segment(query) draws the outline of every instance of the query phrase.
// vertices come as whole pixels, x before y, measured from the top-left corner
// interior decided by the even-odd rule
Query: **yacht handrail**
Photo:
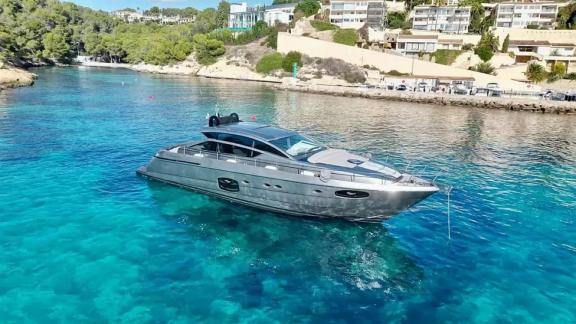
[[[363,179],[373,179],[380,182],[380,184],[390,184],[394,183],[399,184],[405,184],[399,181],[400,178],[396,179],[389,177],[375,175],[371,176],[364,175],[352,172],[341,172],[321,167],[317,167],[310,165],[301,165],[297,166],[291,165],[270,159],[252,158],[241,157],[234,154],[216,152],[189,147],[189,145],[183,145],[178,148],[178,153],[188,155],[201,154],[219,160],[232,160],[240,162],[244,165],[250,165],[258,167],[267,167],[265,166],[275,167],[280,171],[291,171],[297,174],[305,174],[305,172],[312,172],[314,177],[321,178],[321,171],[326,170],[330,172],[330,178],[336,180],[340,180],[352,182],[361,182],[365,183],[369,181],[360,181]],[[406,185],[416,184],[433,186],[434,185],[428,182],[423,183],[419,182],[407,182]]]

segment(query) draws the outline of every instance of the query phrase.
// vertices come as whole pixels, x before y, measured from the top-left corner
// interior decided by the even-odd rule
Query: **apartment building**
[[[230,3],[230,10],[228,26],[229,29],[238,31],[251,29],[257,21],[264,21],[264,7],[260,6],[252,7],[248,7],[247,3]]]
[[[367,24],[372,27],[377,28],[385,27],[386,9],[386,5],[384,1],[372,1],[336,0],[330,1],[330,22],[342,28],[351,28],[358,29]]]
[[[441,31],[445,33],[461,34],[468,33],[468,29],[470,23],[471,7],[443,6],[435,6],[422,5],[414,7],[411,13],[413,24],[412,28],[416,30]]]
[[[264,20],[269,26],[273,26],[279,23],[288,24],[293,21],[294,17],[294,12],[296,3],[290,3],[286,4],[282,4],[269,6],[265,8],[264,15]]]
[[[296,3],[265,6],[248,7],[247,3],[232,3],[230,6],[230,11],[228,27],[229,29],[238,31],[251,29],[257,21],[265,21],[269,26],[273,26],[278,23],[289,24],[294,18],[294,11]]]
[[[110,13],[111,15],[121,19],[128,23],[149,22],[154,22],[165,25],[172,24],[182,24],[191,23],[195,21],[195,17],[184,17],[179,15],[175,16],[167,16],[161,15],[157,16],[145,15],[134,11],[124,10],[119,10],[117,11],[113,11]]]
[[[523,63],[535,60],[543,62],[547,65],[551,66],[558,62],[564,63],[569,70],[575,61],[576,63],[576,44],[572,43],[565,43],[549,41],[523,40],[511,40],[508,51],[514,53],[516,63]]]
[[[526,28],[529,26],[540,28],[554,29],[555,23],[560,8],[568,4],[569,3],[541,2],[504,2],[496,5],[494,9],[496,13],[495,27]]]
[[[140,22],[144,16],[140,13],[134,11],[126,10],[116,10],[109,13],[113,16],[121,19],[129,23]]]

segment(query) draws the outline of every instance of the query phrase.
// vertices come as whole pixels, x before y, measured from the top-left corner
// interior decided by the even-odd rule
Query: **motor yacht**
[[[439,190],[433,183],[422,178],[398,171],[367,156],[327,147],[297,132],[254,122],[242,122],[236,113],[226,116],[211,116],[207,126],[201,130],[205,138],[199,141],[173,145],[158,151],[148,164],[138,169],[137,173],[147,178],[164,182],[240,204],[274,212],[296,216],[331,218],[362,222],[380,222],[412,206]]]

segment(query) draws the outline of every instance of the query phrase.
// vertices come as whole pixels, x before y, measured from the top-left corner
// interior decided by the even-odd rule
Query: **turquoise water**
[[[272,91],[258,84],[188,78],[163,78],[128,71],[66,68],[38,70],[40,78],[34,87],[0,92],[0,323],[114,322],[141,323],[241,322],[429,322],[545,322],[570,323],[576,320],[576,116],[544,115],[378,101]],[[218,107],[223,112],[237,111],[242,116],[256,115],[259,121],[299,130],[333,146],[373,152],[377,157],[404,166],[411,161],[411,171],[427,165],[426,173],[442,173],[441,182],[453,185],[450,241],[447,234],[446,195],[438,194],[381,225],[360,225],[330,221],[302,220],[249,209],[136,177],[134,171],[163,146],[199,137],[196,131],[205,121],[204,116]]]

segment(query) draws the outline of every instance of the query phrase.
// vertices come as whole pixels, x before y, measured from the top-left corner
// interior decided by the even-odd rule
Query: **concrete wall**
[[[438,35],[439,40],[440,39],[448,39],[463,40],[463,44],[471,43],[472,44],[476,45],[479,41],[481,37],[480,35],[470,34],[452,34],[442,33],[435,31],[415,30],[411,30],[413,36],[414,35]]]
[[[501,43],[509,33],[510,37],[510,40],[522,40],[543,41],[547,41],[557,43],[576,43],[576,30],[536,30],[528,29],[506,28],[496,28],[494,31],[495,35],[499,37]]]
[[[338,58],[350,63],[358,65],[371,65],[376,67],[382,71],[396,70],[403,73],[411,73],[413,68],[414,75],[424,75],[454,77],[471,77],[475,78],[475,85],[480,86],[484,86],[488,83],[497,81],[502,89],[511,89],[520,91],[539,90],[539,87],[535,87],[524,83],[518,82],[502,76],[494,76],[471,71],[467,70],[406,57],[393,55],[371,50],[329,42],[301,36],[296,36],[285,33],[279,33],[278,38],[278,51],[282,53],[286,53],[290,51],[297,51],[312,57],[329,58],[329,57]]]

